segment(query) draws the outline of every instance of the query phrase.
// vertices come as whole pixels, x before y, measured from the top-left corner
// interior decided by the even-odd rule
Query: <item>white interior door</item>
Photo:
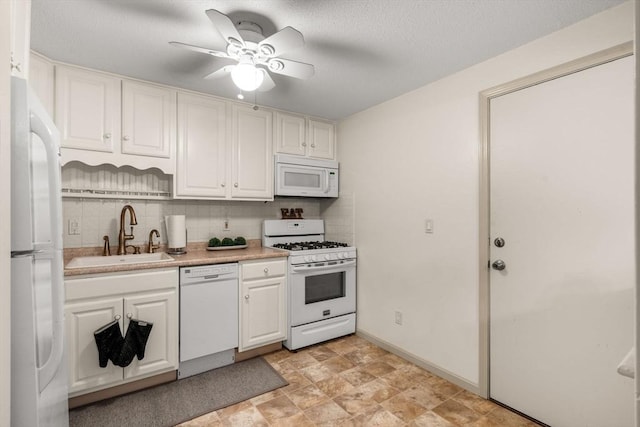
[[[555,426],[632,426],[634,422],[634,380],[617,375],[616,368],[634,343],[634,148],[633,101],[634,73],[633,58],[628,57],[493,99],[490,105],[490,261],[503,260],[504,270],[492,269],[490,275],[490,397],[547,424]],[[499,248],[493,241],[500,236],[505,245]]]

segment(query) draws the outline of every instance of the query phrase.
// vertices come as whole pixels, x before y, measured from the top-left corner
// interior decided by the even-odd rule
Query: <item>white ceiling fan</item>
[[[233,81],[237,87],[243,91],[267,91],[275,87],[275,83],[271,77],[269,72],[302,79],[310,78],[314,73],[314,65],[281,58],[279,55],[304,45],[304,38],[300,32],[289,26],[266,38],[262,33],[262,27],[252,22],[244,21],[240,22],[235,26],[229,17],[214,9],[210,9],[205,12],[218,31],[228,44],[225,52],[173,41],[171,45],[214,56],[236,60],[239,64],[225,66],[204,77],[215,78],[225,77],[230,74]]]

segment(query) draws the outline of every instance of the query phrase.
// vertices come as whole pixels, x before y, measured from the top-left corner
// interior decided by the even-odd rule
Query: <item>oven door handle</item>
[[[299,265],[301,266],[293,266],[292,271],[297,272],[315,270],[324,270],[351,266],[356,264],[355,260],[348,261],[341,263],[331,264],[323,263],[323,265],[317,266]]]

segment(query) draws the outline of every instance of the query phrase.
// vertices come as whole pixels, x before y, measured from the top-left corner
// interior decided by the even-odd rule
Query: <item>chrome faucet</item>
[[[135,212],[131,205],[125,205],[122,209],[120,217],[120,227],[118,241],[118,255],[126,255],[126,250],[125,246],[127,240],[131,240],[134,239],[133,230],[133,226],[138,224],[137,223]],[[130,217],[131,234],[127,235],[124,230],[125,224],[125,215],[127,210],[129,211]]]
[[[154,250],[159,248],[159,244],[153,244],[153,236],[155,233],[155,236],[159,238],[160,236],[158,230],[154,229],[152,229],[149,234],[148,249],[148,253],[154,253]]]

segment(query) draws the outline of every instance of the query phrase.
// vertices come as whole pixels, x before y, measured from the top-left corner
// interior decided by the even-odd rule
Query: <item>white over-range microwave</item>
[[[287,155],[275,154],[275,196],[323,197],[338,197],[339,177],[339,167],[337,161],[316,159],[312,159]]]

